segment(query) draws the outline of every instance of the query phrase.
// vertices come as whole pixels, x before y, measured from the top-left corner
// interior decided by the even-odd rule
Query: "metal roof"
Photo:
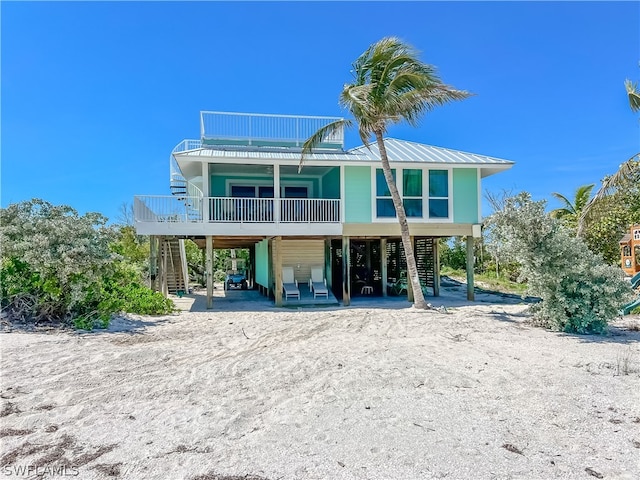
[[[487,156],[391,138],[385,138],[385,145],[390,163],[418,163],[447,164],[510,167],[514,162]],[[175,156],[184,159],[197,157],[235,159],[292,160],[299,160],[301,155],[300,151],[296,149],[250,148],[232,148],[227,149],[206,147],[183,151],[174,153]],[[304,157],[306,161],[329,161],[376,162],[380,161],[380,154],[376,143],[370,143],[369,148],[362,146],[346,151],[317,151]]]
[[[390,162],[405,162],[428,163],[454,164],[493,165],[511,165],[515,162],[487,156],[423,144],[392,138],[385,138],[384,142],[388,158]],[[349,153],[362,154],[368,156],[370,161],[379,161],[381,156],[376,142],[369,144],[369,148],[363,146],[350,150]]]

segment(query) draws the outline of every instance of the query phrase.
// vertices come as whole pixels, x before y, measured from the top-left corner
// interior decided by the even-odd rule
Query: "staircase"
[[[174,238],[163,240],[161,247],[161,257],[163,264],[164,279],[166,284],[167,293],[171,294],[175,294],[179,291],[188,292],[188,275],[186,271],[186,256],[184,248],[184,240]]]

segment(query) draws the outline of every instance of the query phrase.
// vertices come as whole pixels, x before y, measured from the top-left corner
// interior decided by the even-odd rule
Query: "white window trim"
[[[231,190],[233,186],[243,186],[248,187],[253,185],[256,189],[256,196],[257,194],[257,187],[262,186],[273,186],[273,181],[269,180],[259,180],[253,179],[248,181],[244,181],[241,179],[227,179],[225,182],[225,189],[227,197],[231,197]],[[314,198],[313,181],[281,180],[280,185],[281,193],[279,198],[282,198],[282,189],[285,187],[306,187],[310,199]]]
[[[396,171],[396,184],[400,197],[404,199],[403,190],[403,182],[398,182],[398,178],[403,179],[403,170],[422,170],[423,180],[423,193],[422,197],[423,205],[423,217],[407,217],[408,223],[453,223],[453,167],[445,166],[440,167],[436,166],[427,167],[409,166],[405,168],[394,166],[390,167]],[[445,199],[445,197],[429,197],[429,170],[442,170],[447,171],[448,189],[448,217],[438,218],[429,218],[429,202],[430,198],[437,199]],[[388,198],[386,197],[378,197],[376,187],[376,170],[381,167],[375,166],[371,168],[372,196],[371,206],[372,218],[372,223],[397,223],[397,217],[378,217],[376,202],[378,198]],[[418,197],[407,197],[410,198],[420,198]]]
[[[381,167],[375,166],[371,169],[372,187],[372,221],[378,223],[398,223],[397,216],[389,217],[378,217],[377,212],[377,199],[387,199],[392,200],[391,196],[387,197],[377,195],[377,170]],[[402,198],[402,184],[398,185],[398,174],[403,170],[396,167],[390,167],[396,171],[396,186],[399,192],[400,197]]]
[[[426,204],[425,215],[426,213],[425,223],[453,223],[453,169],[450,167],[438,167],[425,170],[427,179],[426,186]],[[448,193],[448,197],[431,197],[429,194],[429,171],[443,171],[441,170],[447,171]],[[429,217],[429,200],[433,199],[435,200],[442,199],[448,199],[448,217],[432,218]]]

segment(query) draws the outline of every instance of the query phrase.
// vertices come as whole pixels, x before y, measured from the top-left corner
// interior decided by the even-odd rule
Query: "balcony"
[[[342,118],[335,117],[252,114],[202,111],[200,115],[201,119],[201,147],[230,146],[277,147],[300,148],[307,139],[321,128]],[[344,150],[344,130],[340,128],[322,142],[317,148],[334,149]]]
[[[149,234],[167,234],[184,235],[197,233],[210,234],[220,233],[234,235],[250,232],[257,235],[296,234],[335,234],[341,230],[341,201],[337,199],[276,199],[272,198],[198,197],[154,196],[135,196],[134,201],[134,218],[139,232]]]

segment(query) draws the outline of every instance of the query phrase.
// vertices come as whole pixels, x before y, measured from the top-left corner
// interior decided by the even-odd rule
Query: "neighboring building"
[[[636,224],[631,226],[628,233],[620,240],[621,256],[621,265],[624,272],[628,275],[632,277],[640,272],[640,224]]]
[[[158,266],[159,286],[166,292],[180,287],[168,285],[170,276],[182,277],[176,283],[186,288],[185,265],[181,255],[171,254],[171,244],[180,245],[175,239],[191,238],[207,251],[209,308],[212,304],[212,266],[213,248],[250,248],[250,283],[281,305],[300,301],[282,295],[282,267],[293,267],[295,279],[304,291],[314,266],[323,266],[331,300],[340,299],[348,306],[353,295],[411,294],[406,287],[406,265],[395,212],[380,166],[376,143],[345,151],[343,132],[339,132],[306,157],[302,170],[298,172],[303,142],[319,128],[336,119],[320,117],[201,112],[201,134],[199,140],[184,140],[171,153],[171,196],[136,196],[134,201],[135,223],[138,234],[152,235],[152,265]],[[385,143],[400,194],[404,200],[421,280],[436,296],[439,291],[437,238],[464,235],[472,246],[481,233],[481,178],[512,168],[513,162],[485,156],[388,138]]]

